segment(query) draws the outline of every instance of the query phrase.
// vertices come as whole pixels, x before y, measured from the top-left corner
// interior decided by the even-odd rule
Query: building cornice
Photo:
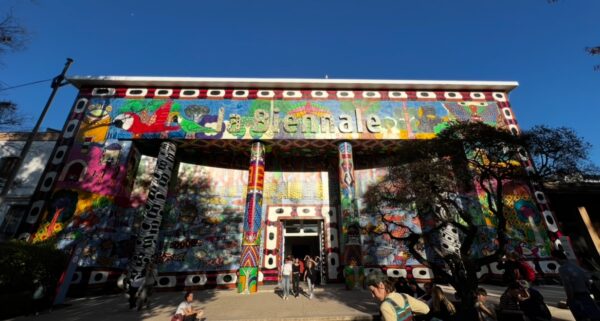
[[[346,89],[359,90],[363,89],[370,90],[453,90],[476,91],[492,91],[509,92],[518,86],[518,82],[512,81],[467,81],[445,80],[385,80],[363,79],[312,79],[290,78],[215,78],[193,77],[149,77],[127,76],[74,76],[67,78],[69,82],[78,88],[109,87],[173,87],[184,88],[188,87],[211,88],[245,88],[252,89],[256,88],[283,89]]]

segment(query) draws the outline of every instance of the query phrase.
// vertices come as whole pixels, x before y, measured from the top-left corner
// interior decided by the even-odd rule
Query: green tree
[[[423,222],[434,222],[432,226],[423,226],[421,233],[412,233],[406,238],[411,254],[422,264],[432,269],[437,277],[453,286],[461,299],[461,312],[464,319],[473,319],[475,294],[478,284],[477,272],[481,266],[500,260],[508,240],[506,232],[507,222],[504,201],[504,183],[526,179],[526,173],[518,160],[521,140],[507,131],[481,123],[453,123],[434,139],[408,142],[404,150],[396,154],[405,156],[392,159],[386,176],[379,182],[369,187],[365,195],[365,201],[370,212],[376,212],[386,208],[404,207],[411,203],[417,210]],[[491,213],[496,225],[494,230],[497,246],[490,255],[483,256],[472,252],[474,240],[486,227],[476,222],[477,215],[481,214],[481,205]],[[480,204],[475,192],[475,185],[485,192],[485,204]],[[432,257],[425,258],[421,249],[423,243],[436,254]],[[380,231],[388,233],[391,222],[381,221],[388,227]]]

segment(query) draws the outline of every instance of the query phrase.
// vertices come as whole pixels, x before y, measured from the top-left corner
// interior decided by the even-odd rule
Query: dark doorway
[[[318,236],[287,236],[285,239],[285,255],[291,255],[296,258],[303,259],[307,254],[313,258],[320,255],[319,244],[319,240]]]

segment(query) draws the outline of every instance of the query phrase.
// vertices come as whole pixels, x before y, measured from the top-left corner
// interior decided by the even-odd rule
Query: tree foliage
[[[527,176],[519,160],[520,139],[509,132],[481,123],[453,123],[433,139],[409,142],[398,154],[403,156],[392,159],[387,174],[381,181],[369,187],[365,195],[365,201],[370,212],[380,212],[385,208],[405,206],[410,203],[416,207],[422,222],[427,222],[420,233],[411,233],[406,239],[411,253],[419,262],[433,270],[436,276],[449,283],[456,289],[465,307],[473,307],[474,293],[478,284],[477,272],[480,266],[496,261],[503,255],[507,241],[503,186],[508,181],[519,181]],[[485,207],[496,221],[495,229],[497,245],[489,255],[479,256],[472,253],[473,243],[483,227],[475,223],[474,210],[482,210],[475,191],[476,187],[485,193]],[[451,233],[455,234],[459,248],[452,249],[444,239],[452,238]],[[424,258],[422,244],[433,250],[436,258]],[[391,229],[379,228],[380,233],[386,233]],[[389,224],[387,220],[381,219],[383,224]]]
[[[0,21],[0,55],[24,49],[26,44],[27,38],[27,32],[25,28],[20,24],[12,14],[13,13],[7,13]]]
[[[23,119],[18,113],[17,106],[13,103],[9,101],[0,101],[0,130],[5,130],[8,128],[20,125]]]
[[[597,175],[599,171],[598,167],[591,163],[589,156],[589,151],[592,146],[576,133],[573,129],[565,127],[551,128],[544,125],[538,125],[523,133],[524,144],[528,149],[538,176],[538,179],[542,181],[578,181],[586,176]]]

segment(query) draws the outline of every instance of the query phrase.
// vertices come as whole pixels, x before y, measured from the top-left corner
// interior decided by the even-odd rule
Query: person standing
[[[133,279],[131,281],[129,288],[129,308],[132,309],[135,307],[137,302],[138,296],[143,287],[145,283],[145,270],[143,270],[141,274],[139,274]]]
[[[503,280],[507,285],[512,283],[520,279],[519,266],[519,255],[515,252],[511,252],[506,255],[506,258],[503,258],[502,262],[496,266],[500,269],[504,269],[503,276]]]
[[[32,294],[32,300],[33,308],[35,316],[38,316],[45,304],[46,294],[46,289],[42,282],[38,279],[34,280],[34,284],[33,288],[34,290]]]
[[[315,283],[317,276],[315,269],[315,265],[313,261],[309,259],[307,262],[304,275],[304,279],[306,280],[308,287],[308,291],[309,299],[312,299],[313,297]]]
[[[394,286],[382,272],[378,271],[369,273],[366,279],[366,284],[371,292],[372,296],[378,301],[381,302],[380,307],[381,319],[384,321],[410,320],[413,316],[425,316],[430,310],[426,303],[422,301],[404,294],[401,294],[394,292]]]
[[[282,268],[282,272],[283,292],[283,300],[287,300],[290,293],[290,280],[292,273],[293,268],[292,267],[292,261],[290,257],[287,257],[284,264]]]
[[[559,274],[563,284],[567,297],[567,303],[572,313],[576,320],[600,320],[600,309],[591,297],[590,292],[588,287],[589,283],[588,276],[588,272],[584,269],[580,267],[571,260],[567,260],[566,255],[561,251],[555,251],[554,255],[559,261],[561,265],[559,268]]]
[[[299,259],[294,257],[294,261],[292,265],[292,276],[293,288],[294,296],[298,298],[299,292],[300,272],[300,268]]]

